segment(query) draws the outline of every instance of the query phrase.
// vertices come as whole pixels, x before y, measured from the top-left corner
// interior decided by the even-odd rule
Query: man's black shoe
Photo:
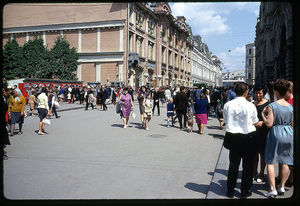
[[[227,192],[226,195],[228,198],[233,198],[234,196],[234,191],[230,192]]]
[[[241,199],[245,199],[253,194],[252,193],[251,191],[248,191],[248,193],[244,194],[241,195]]]

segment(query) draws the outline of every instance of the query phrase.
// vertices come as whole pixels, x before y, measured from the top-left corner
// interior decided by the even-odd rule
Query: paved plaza
[[[175,127],[166,128],[166,107],[161,107],[161,115],[157,116],[157,111],[150,122],[150,132],[140,127],[140,118],[137,104],[135,104],[136,119],[130,119],[129,127],[124,130],[122,121],[112,105],[108,105],[108,111],[90,110],[84,112],[83,105],[69,105],[62,102],[59,114],[62,118],[56,119],[51,118],[51,125],[46,126],[46,135],[37,135],[38,125],[39,120],[37,116],[30,116],[26,117],[23,131],[24,135],[17,135],[10,137],[11,145],[6,148],[8,159],[3,162],[4,172],[3,180],[4,184],[4,194],[7,199],[95,199],[212,199],[225,199],[228,162],[228,151],[222,147],[224,131],[217,128],[218,122],[216,118],[210,116],[204,135],[199,135],[194,121],[194,133],[179,130],[177,122]],[[252,198],[264,198],[262,194],[268,188],[266,183],[254,184]],[[291,197],[293,191],[291,187],[284,197]],[[237,190],[235,199],[239,197],[239,188]],[[73,107],[77,110],[67,110]]]

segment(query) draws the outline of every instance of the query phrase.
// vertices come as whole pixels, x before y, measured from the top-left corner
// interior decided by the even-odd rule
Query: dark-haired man
[[[186,94],[186,90],[184,86],[181,86],[180,88],[180,92],[177,93],[174,99],[174,101],[176,113],[177,114],[180,126],[181,131],[182,130],[186,129],[187,116],[186,113],[188,105],[188,99]],[[182,126],[182,115],[184,118],[184,129]]]
[[[253,103],[248,102],[246,99],[249,91],[248,84],[243,82],[239,82],[235,85],[234,90],[237,96],[236,98],[228,102],[224,105],[223,114],[224,120],[226,124],[226,132],[224,140],[224,147],[229,149],[229,161],[230,161],[227,180],[227,197],[234,197],[234,189],[236,185],[238,174],[241,158],[243,162],[242,164],[243,170],[242,174],[241,191],[241,197],[242,199],[246,198],[252,194],[250,190],[252,186],[253,168],[254,155],[253,146],[253,142],[252,137],[256,129],[254,124],[258,122],[257,111]]]

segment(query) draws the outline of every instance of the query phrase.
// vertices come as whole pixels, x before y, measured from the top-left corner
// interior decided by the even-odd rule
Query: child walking
[[[193,108],[191,107],[189,107],[188,112],[188,119],[187,117],[188,125],[188,129],[187,127],[188,131],[188,132],[192,132],[193,130],[193,116],[194,116],[193,112]]]
[[[173,118],[174,114],[174,108],[173,99],[171,98],[168,99],[167,110],[167,127],[170,127],[170,121],[172,122],[172,126],[174,126]]]

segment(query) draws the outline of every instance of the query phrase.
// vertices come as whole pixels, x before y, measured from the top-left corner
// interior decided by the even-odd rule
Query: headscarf
[[[18,96],[16,97],[15,98],[15,102],[20,101],[20,100],[19,96],[23,94],[22,93],[20,89],[18,88],[14,89],[16,90]]]

